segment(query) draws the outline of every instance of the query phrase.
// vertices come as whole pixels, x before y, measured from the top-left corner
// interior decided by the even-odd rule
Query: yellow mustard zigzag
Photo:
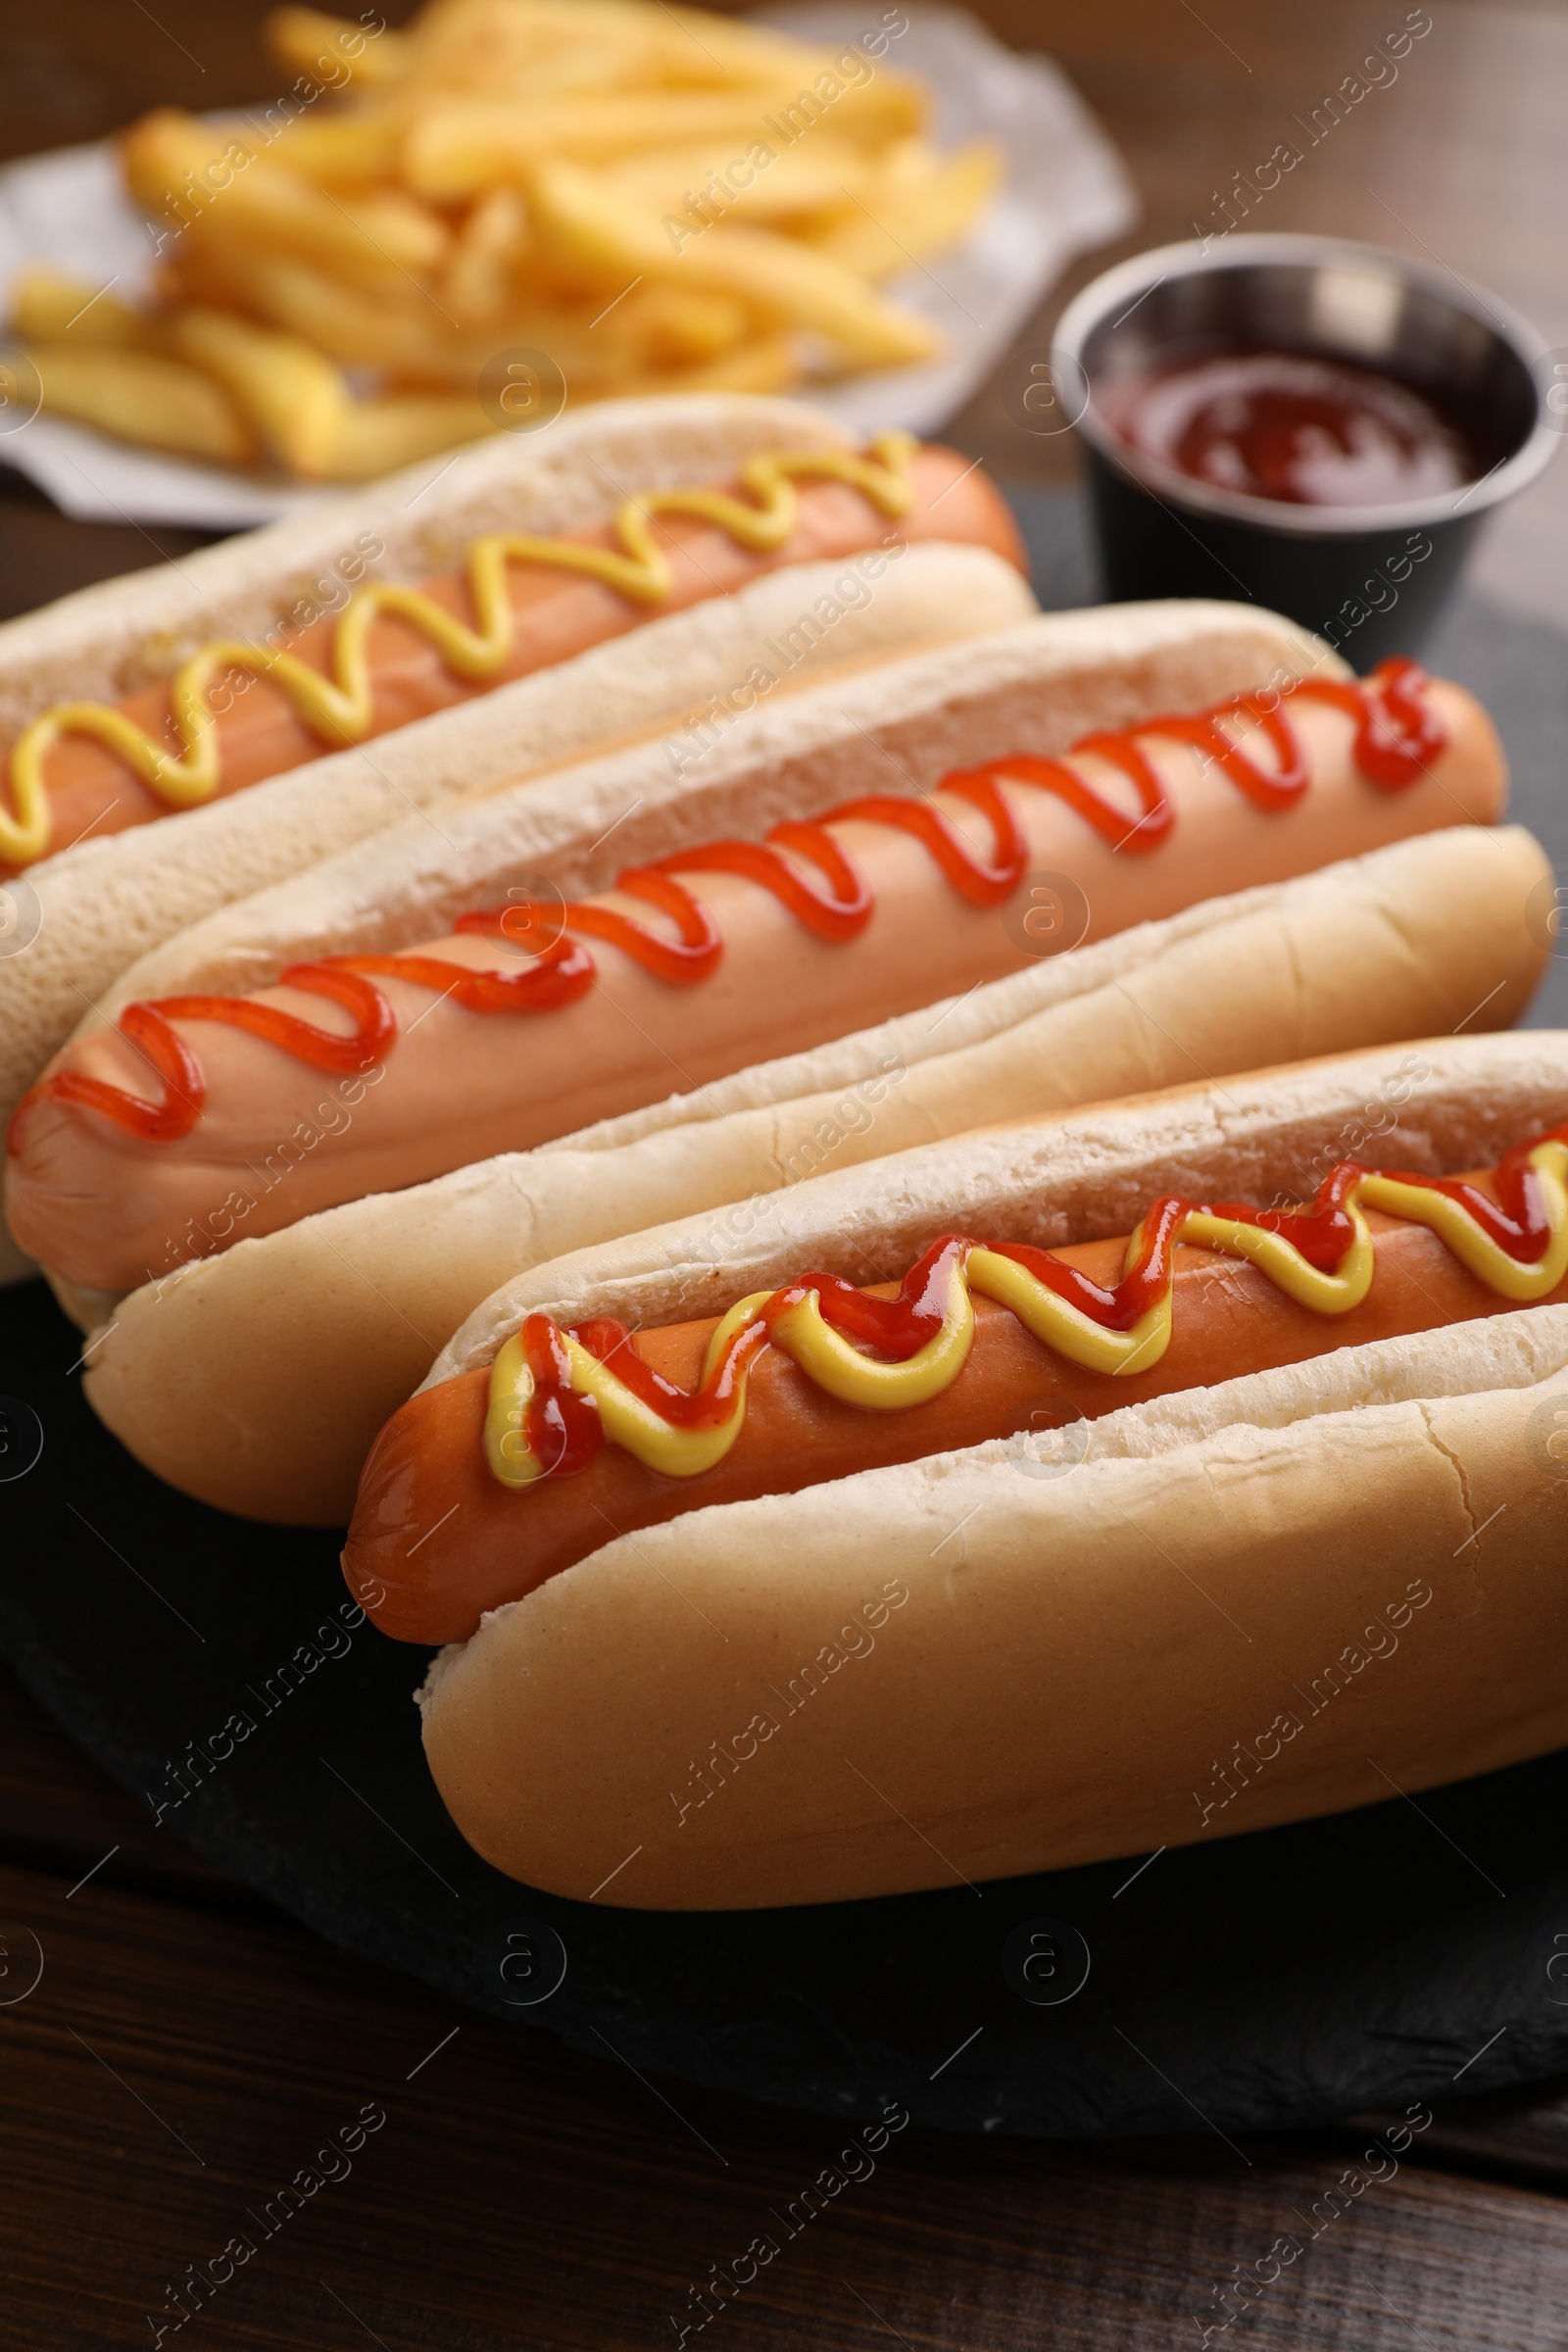
[[[544,564],[595,578],[636,603],[655,607],[669,595],[673,579],[667,559],[653,540],[654,515],[684,514],[713,523],[750,552],[769,552],[785,544],[796,526],[799,478],[834,479],[859,490],[883,515],[896,519],[910,508],[913,437],[893,431],[875,439],[867,456],[823,449],[758,454],[739,469],[745,499],[709,488],[671,489],[623,499],[612,521],[619,551],[525,534],[495,533],[471,541],[467,551],[468,587],[479,625],[474,630],[415,587],[372,582],[355,594],[338,617],[327,675],[286,651],[232,639],[208,643],[187,659],[171,681],[171,704],[182,749],[178,756],[113,706],[81,700],[56,706],[31,722],[12,748],[10,778],[15,814],[0,808],[0,862],[21,867],[46,855],[53,830],[44,762],[55,744],[68,735],[92,737],[117,754],[139,779],[175,809],[197,807],[216,795],[221,779],[217,721],[207,695],[214,676],[233,669],[266,676],[283,692],[305,723],[327,743],[348,746],[366,737],[372,723],[373,700],[367,650],[368,633],[379,614],[395,614],[427,638],[456,674],[472,680],[491,675],[506,662],[514,642],[514,613],[506,586],[509,564]]]
[[[862,1410],[895,1411],[932,1400],[956,1380],[970,1351],[975,1326],[971,1293],[979,1292],[1007,1307],[1039,1341],[1084,1369],[1120,1377],[1149,1370],[1163,1357],[1172,1337],[1173,1285],[1126,1333],[1110,1331],[1066,1301],[1016,1261],[976,1244],[954,1263],[944,1323],[928,1342],[904,1361],[884,1362],[863,1355],[826,1322],[812,1290],[773,1323],[769,1339],[829,1394]],[[1351,1187],[1345,1201],[1354,1237],[1333,1274],[1313,1266],[1286,1236],[1194,1207],[1179,1222],[1172,1241],[1247,1258],[1300,1306],[1321,1314],[1344,1314],[1362,1304],[1374,1278],[1375,1252],[1365,1208],[1427,1225],[1479,1281],[1518,1304],[1547,1298],[1568,1277],[1568,1144],[1550,1137],[1528,1155],[1544,1189],[1550,1235],[1541,1259],[1525,1263],[1507,1254],[1460,1202],[1446,1195],[1370,1171]],[[666,1421],[573,1337],[563,1334],[574,1392],[595,1398],[605,1437],[662,1475],[688,1478],[712,1467],[730,1450],[744,1423],[750,1358],[742,1362],[726,1416],[706,1428],[683,1430]],[[530,1486],[548,1470],[528,1445],[525,1422],[534,1383],[519,1336],[507,1340],[493,1365],[483,1442],[487,1465],[501,1484]],[[711,1334],[705,1356],[704,1383],[776,1292],[758,1292],[735,1304]],[[1126,1245],[1124,1272],[1137,1262],[1143,1228]]]

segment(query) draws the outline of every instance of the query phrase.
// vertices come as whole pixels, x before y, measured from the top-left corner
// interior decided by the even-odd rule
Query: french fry
[[[177,230],[189,219],[195,218],[213,192],[195,176],[221,156],[223,141],[215,142],[210,126],[197,125],[191,118],[174,109],[162,108],[147,114],[121,135],[119,145],[120,165],[127,191],[142,210],[161,224]]]
[[[794,326],[811,329],[839,345],[851,361],[865,367],[903,366],[930,356],[939,339],[925,320],[896,310],[836,262],[766,231],[722,224],[677,239],[653,216],[638,214],[604,190],[601,182],[573,164],[550,164],[534,175],[533,196],[541,236],[607,274],[644,275],[746,299]]]
[[[726,80],[737,74],[786,80],[801,71],[804,49],[796,37],[743,19],[715,16],[709,8],[665,4],[659,14],[676,31],[666,35],[668,55],[687,78],[700,78],[701,69],[692,59],[693,46]],[[826,54],[804,53],[820,69]]]
[[[434,106],[415,117],[402,149],[401,173],[407,186],[435,202],[458,202],[497,182],[525,182],[542,160],[612,165],[641,149],[682,146],[720,152],[724,160],[743,158],[760,142],[784,150],[826,121],[837,134],[874,142],[919,130],[925,109],[914,85],[880,78],[845,89],[835,103],[793,80],[719,92],[649,92],[539,105],[469,102]]]
[[[402,147],[398,169],[406,185],[434,202],[460,202],[497,183],[522,184],[540,159],[563,154],[580,161],[612,162],[642,147],[677,145],[729,146],[742,153],[756,135],[763,109],[755,94],[671,93],[666,96],[617,95],[550,106],[473,102],[436,105],[414,118]]]
[[[379,301],[290,256],[255,250],[215,234],[180,260],[169,275],[183,300],[218,306],[236,299],[259,319],[311,343],[341,365],[404,369],[424,358],[426,343],[445,334],[447,326],[432,297],[415,306],[406,300]],[[494,344],[488,335],[463,347],[460,373],[470,384]]]
[[[484,436],[493,429],[476,398],[407,395],[348,403],[342,414],[323,477],[343,481],[369,480],[442,451]]]
[[[292,260],[257,254],[227,264],[217,275],[181,264],[179,281],[184,299],[220,302],[223,285],[240,292],[248,310],[324,351],[345,367],[380,367],[404,382],[473,390],[485,364],[505,349],[520,347],[542,349],[555,359],[573,386],[585,375],[629,363],[635,357],[617,331],[613,314],[596,332],[591,326],[594,311],[572,312],[543,306],[497,320],[480,332],[454,332],[433,302],[412,292],[407,302],[377,303]]]
[[[643,339],[649,363],[655,368],[680,368],[706,364],[745,342],[753,324],[747,306],[732,296],[696,292],[668,285],[642,287],[625,300],[623,329]]]
[[[364,24],[341,20],[303,6],[285,6],[272,10],[264,27],[269,48],[276,61],[287,72],[336,89],[354,81],[370,89],[402,78],[409,70],[410,46],[406,36],[384,28],[371,34]]]
[[[315,183],[338,189],[389,182],[396,174],[397,159],[408,128],[407,109],[397,106],[330,114],[320,110],[290,122],[281,156],[297,173]]]
[[[330,479],[351,399],[342,371],[315,346],[297,337],[266,331],[223,312],[189,308],[172,318],[169,331],[172,350],[220,383],[272,457],[288,471],[306,479]]]
[[[462,325],[479,323],[504,314],[512,296],[514,266],[524,257],[528,242],[527,213],[519,191],[498,187],[479,200],[454,240],[451,256],[438,287],[442,304]]]
[[[953,246],[992,199],[1001,178],[1004,158],[991,142],[979,141],[944,157],[923,149],[918,171],[893,171],[873,179],[867,190],[831,218],[817,236],[805,231],[816,250],[869,281],[880,282]]]
[[[413,34],[414,72],[421,87],[450,97],[469,94],[539,101],[582,90],[597,92],[661,79],[662,45],[641,11],[600,6],[585,0],[571,11],[505,0],[448,0],[423,12]]]
[[[879,178],[876,151],[825,130],[794,147],[780,146],[760,137],[745,156],[713,146],[649,150],[606,171],[603,180],[638,208],[699,221],[705,217],[725,218],[731,210],[751,226],[823,210],[866,194]]]
[[[446,224],[401,188],[338,196],[313,185],[243,125],[211,125],[167,110],[127,132],[122,149],[128,184],[147,210],[195,237],[214,224],[227,237],[246,237],[333,269],[354,283],[375,289],[396,275],[428,273],[440,264],[450,245]]]
[[[634,0],[438,0],[423,10],[409,33],[409,77],[424,89],[536,101],[576,91],[600,93],[618,87],[665,86],[721,87],[740,79],[761,80],[798,72],[803,54],[800,43],[765,29],[716,19],[705,10],[653,9]]]
[[[141,352],[55,343],[23,347],[39,373],[44,411],[100,428],[123,440],[231,466],[251,464],[257,454],[256,443],[226,392],[207,374],[178,361]]]
[[[13,289],[11,322],[14,333],[25,343],[50,343],[69,340],[74,345],[155,351],[163,347],[160,331],[152,320],[106,290],[39,267],[25,270]]]
[[[365,269],[368,278],[373,270],[365,249],[368,244],[390,270],[420,276],[428,274],[441,266],[451,250],[451,232],[446,223],[403,190],[394,187],[337,199],[310,187],[303,179],[298,184],[310,202],[310,212],[300,217],[317,239],[316,255],[342,269]],[[334,229],[326,208],[334,209],[342,225]],[[270,193],[267,183],[259,178],[258,185]]]
[[[267,207],[216,208],[186,229],[179,252],[170,258],[177,269],[187,260],[205,259],[210,267],[242,269],[244,257],[293,259],[330,277],[349,302],[359,298],[395,302],[427,289],[435,270],[415,270],[392,262],[366,225],[338,212],[327,235],[312,240],[308,211],[286,200],[274,206],[270,193]]]

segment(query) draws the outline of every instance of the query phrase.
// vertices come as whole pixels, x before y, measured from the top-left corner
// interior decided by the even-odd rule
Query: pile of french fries
[[[892,8],[855,42],[833,52],[666,0],[432,0],[405,31],[285,6],[267,24],[272,54],[295,78],[281,101],[221,123],[161,109],[122,137],[123,177],[159,247],[154,308],[35,268],[13,290],[11,337],[36,368],[45,409],[144,445],[307,480],[362,480],[530,417],[540,370],[513,355],[541,353],[567,400],[701,387],[776,391],[808,377],[902,366],[930,356],[939,338],[881,286],[959,239],[994,193],[1001,162],[987,142],[939,153],[924,135],[928,95],[890,56],[906,20]]]

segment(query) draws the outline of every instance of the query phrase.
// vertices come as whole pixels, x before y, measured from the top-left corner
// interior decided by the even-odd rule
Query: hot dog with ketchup
[[[642,1904],[813,1900],[1051,1866],[1380,1798],[1368,1749],[1405,1788],[1539,1751],[1568,1734],[1568,1606],[1557,1587],[1568,1503],[1548,1439],[1568,1418],[1568,1037],[1553,1035],[1413,1046],[1388,1122],[1394,1152],[1349,1162],[1333,1149],[1377,1057],[1304,1065],[1054,1123],[967,1136],[804,1187],[739,1272],[696,1263],[696,1236],[674,1226],[541,1269],[475,1318],[371,1453],[344,1560],[351,1587],[401,1639],[454,1642],[426,1690],[425,1744],[458,1826],[495,1863],[551,1889],[585,1895],[639,1843],[643,1858],[611,1899]],[[1349,1700],[1263,1779],[1253,1802],[1211,1820],[1190,1796],[1201,1761],[1287,1706],[1385,1600],[1417,1588],[1434,1608],[1400,1685],[1380,1685],[1376,1726]],[[851,1676],[837,1631],[880,1600],[883,1657]],[[706,1290],[712,1314],[670,1315]]]
[[[279,986],[242,998],[188,993],[134,1003],[58,1058],[24,1100],[9,1130],[8,1216],[19,1243],[75,1285],[116,1294],[168,1264],[171,1245],[235,1197],[251,1200],[244,1234],[261,1235],[336,1202],[422,1181],[502,1151],[515,1151],[996,978],[1032,960],[1034,937],[1004,917],[1031,875],[1066,874],[1079,936],[1110,933],[1228,890],[1275,879],[1464,819],[1488,823],[1499,813],[1505,773],[1491,722],[1464,691],[1396,662],[1363,683],[1319,677],[1083,737],[1063,760],[1017,748],[943,773],[923,796],[886,791],[879,748],[831,688],[790,708],[804,791],[821,792],[826,751],[877,788],[771,826],[765,837],[699,841],[619,872],[612,890],[559,904],[529,899],[465,911],[454,931],[395,952],[324,956],[286,967]],[[313,1120],[326,1074],[357,1085],[352,1120],[257,1199],[255,1170]],[[1021,727],[1016,676],[995,697],[989,724]],[[891,664],[876,683],[895,708],[911,664]],[[776,761],[758,760],[775,807],[783,796]],[[733,744],[731,780],[747,772]]]

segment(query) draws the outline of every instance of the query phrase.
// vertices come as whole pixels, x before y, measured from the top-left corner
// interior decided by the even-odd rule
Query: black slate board
[[[477,1861],[452,1829],[424,1770],[411,1697],[423,1658],[348,1625],[333,1538],[256,1528],[188,1503],[142,1472],[91,1417],[74,1375],[81,1345],[39,1284],[0,1295],[0,1650],[72,1734],[178,1836],[338,1943],[602,2057],[795,2106],[862,2117],[894,2099],[937,2127],[1071,2136],[1207,2128],[1228,2134],[1499,2084],[1568,2067],[1568,2012],[1546,1968],[1568,1924],[1568,1754],[1404,1802],[1181,1852],[989,1886],[836,1907],[697,1917],[570,1904],[514,1886]],[[1517,767],[1517,806],[1568,865],[1568,820],[1556,746],[1568,740],[1564,641],[1472,601],[1457,610],[1432,659],[1481,691],[1499,716]],[[1071,497],[1019,494],[1045,603],[1093,601],[1082,511]],[[193,1774],[190,1751],[222,1749],[232,1750]],[[1551,990],[1568,1020],[1561,966]]]

